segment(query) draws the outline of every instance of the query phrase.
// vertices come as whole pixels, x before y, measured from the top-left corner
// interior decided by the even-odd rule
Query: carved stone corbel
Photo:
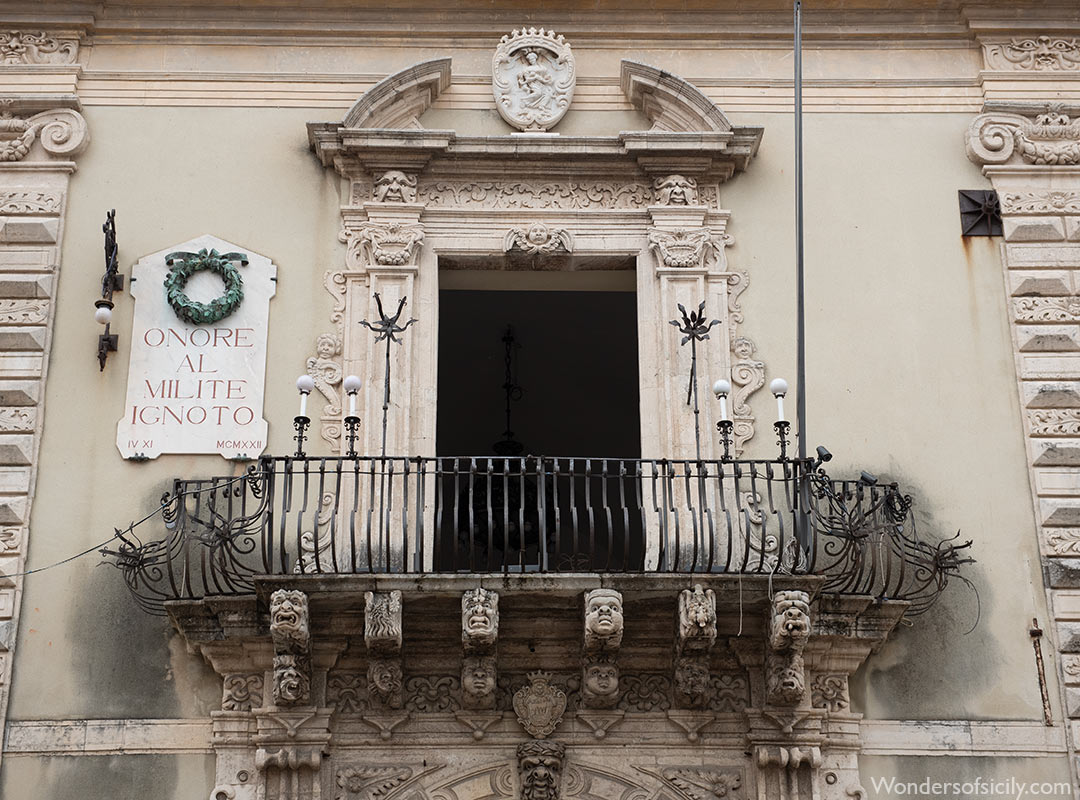
[[[805,669],[802,654],[810,633],[810,597],[805,591],[782,591],[776,593],[772,600],[768,625],[768,638],[766,656],[766,697],[769,704],[780,706],[797,706],[804,700],[806,693]]]
[[[619,670],[617,662],[618,651],[622,641],[624,620],[621,593],[606,589],[596,589],[586,593],[584,601],[584,617],[582,683],[581,696],[584,707],[590,709],[612,709],[617,705],[619,697]]]
[[[347,245],[346,260],[350,268],[361,269],[373,266],[403,266],[416,264],[420,243],[424,237],[423,225],[392,220],[384,222],[366,222],[354,228],[346,228],[339,235],[339,239]]]
[[[402,608],[401,591],[395,590],[387,593],[365,592],[365,624],[364,637],[369,656],[368,675],[368,705],[377,710],[395,710],[403,708],[403,678],[401,662],[402,630]]]
[[[461,608],[462,643],[464,654],[461,677],[462,703],[465,708],[473,710],[494,710],[496,703],[497,669],[496,653],[499,619],[498,606],[499,594],[478,587],[463,594]]]
[[[709,656],[717,636],[716,595],[712,590],[706,590],[699,584],[690,589],[680,591],[677,606],[675,653],[673,676],[673,691],[676,709],[705,709],[711,698]]]
[[[304,592],[292,590],[277,590],[270,597],[270,632],[274,647],[272,696],[275,705],[285,707],[309,704],[311,697],[311,644],[308,599]]]
[[[331,736],[329,728],[331,709],[303,709],[260,712],[257,717],[258,732],[254,738],[256,746],[254,764],[258,773],[255,796],[262,800],[317,800],[321,795],[321,769],[328,763],[325,758]]]

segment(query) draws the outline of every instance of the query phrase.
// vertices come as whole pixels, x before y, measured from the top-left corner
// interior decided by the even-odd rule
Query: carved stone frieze
[[[1047,104],[1043,109],[1028,116],[1012,113],[991,112],[977,116],[968,130],[967,149],[969,159],[979,164],[1003,164],[1012,161],[1040,165],[1072,165],[1080,163],[1080,120],[1074,120],[1064,111],[1062,104]]]
[[[444,713],[460,710],[462,706],[459,696],[459,690],[463,691],[463,685],[456,676],[420,675],[407,677],[404,682],[404,707],[407,711],[422,713]],[[491,686],[494,690],[494,681]]]
[[[404,707],[404,691],[402,670],[400,660],[396,658],[372,658],[369,663],[367,675],[367,696],[369,707],[382,710],[396,710]]]
[[[569,45],[562,36],[543,29],[524,28],[502,37],[493,56],[492,69],[493,92],[499,113],[505,121],[523,131],[544,132],[559,122],[568,109],[573,96],[576,79],[575,61]]]
[[[711,589],[705,590],[698,584],[691,589],[682,590],[679,594],[677,612],[678,616],[676,654],[709,651],[715,642],[717,634],[716,593]]]
[[[725,713],[740,713],[750,705],[749,681],[743,672],[721,671],[712,675],[710,682],[710,694],[708,709],[713,711]]]
[[[662,266],[684,268],[690,267],[703,268],[714,262],[720,250],[730,242],[730,236],[715,237],[708,228],[671,230],[651,228],[648,233],[648,241],[657,254],[658,261]]]
[[[1014,299],[1013,303],[1015,320],[1019,322],[1067,322],[1080,321],[1080,297],[1074,296],[1062,297],[1022,297]]]
[[[617,706],[619,698],[619,669],[614,655],[600,655],[586,656],[583,660],[583,671],[581,687],[581,699],[585,708],[594,709],[611,709]]]
[[[492,710],[496,708],[497,694],[496,690],[497,685],[496,657],[492,656],[466,656],[463,661],[461,680],[462,704],[466,709],[483,710]]]
[[[338,238],[347,244],[347,262],[350,267],[359,268],[373,265],[388,266],[402,266],[416,263],[418,248],[425,235],[422,225],[392,221],[390,222],[370,222],[364,223],[355,228],[348,228],[342,231]]]
[[[847,676],[843,674],[817,674],[811,682],[811,705],[815,708],[823,708],[830,712],[846,711],[849,707]]]
[[[1080,436],[1080,409],[1036,409],[1027,411],[1031,436],[1047,437],[1068,436]]]
[[[0,32],[0,64],[10,65],[23,64],[31,65],[44,64],[72,64],[77,60],[78,40],[73,36],[56,36],[43,31],[17,31],[9,30]]]
[[[672,680],[668,675],[644,673],[646,674],[625,674],[620,676],[621,694],[617,708],[630,712],[666,711],[672,707]]]
[[[62,202],[62,195],[58,192],[26,190],[0,191],[0,214],[11,215],[33,214],[38,215],[54,215],[60,213]]]
[[[504,239],[504,252],[520,252],[533,255],[542,254],[569,253],[573,251],[573,236],[565,229],[552,229],[542,223],[538,222],[532,224],[527,228],[514,228],[508,231]]]
[[[1067,528],[1050,528],[1045,531],[1044,536],[1047,547],[1051,555],[1062,556],[1080,556],[1080,530]]]
[[[805,669],[802,656],[802,652],[809,638],[811,626],[808,594],[801,591],[780,591],[773,596],[768,627],[768,639],[766,655],[766,693],[769,704],[781,706],[794,706],[801,702],[805,694]]]
[[[43,323],[49,318],[50,310],[50,302],[46,300],[0,300],[0,324],[13,325],[37,325]]]
[[[369,651],[380,653],[393,653],[400,650],[402,642],[402,608],[401,591],[396,590],[383,593],[365,592],[365,620],[364,639]]]
[[[528,674],[529,684],[520,688],[513,696],[513,708],[521,725],[530,736],[541,739],[550,735],[561,721],[567,706],[567,697],[564,691],[551,683],[551,674],[538,671]]]
[[[389,170],[378,177],[375,181],[372,192],[372,198],[377,202],[387,202],[412,203],[416,201],[416,195],[417,179],[415,175],[410,175],[397,170]]]
[[[478,587],[462,594],[462,643],[466,652],[489,652],[497,643],[499,620],[498,593]]]
[[[263,674],[230,674],[223,679],[223,694],[221,708],[226,711],[248,711],[262,706],[263,698]]]
[[[1033,71],[1073,71],[1080,70],[1080,41],[1076,38],[1053,37],[1048,35],[1042,35],[1034,37],[1015,38],[1005,43],[983,43],[983,51],[986,64],[989,69]]]
[[[1002,214],[1080,214],[1080,192],[1063,190],[1047,190],[1043,191],[1003,192],[999,195]]]
[[[333,671],[328,674],[326,693],[327,704],[332,707],[340,714],[353,714],[362,713],[366,708],[366,677],[364,673],[345,671]]]
[[[584,600],[584,648],[586,652],[592,653],[617,650],[621,644],[624,624],[622,596],[619,592],[607,589],[595,589],[586,593]]]
[[[657,204],[669,206],[681,205],[686,206],[698,205],[698,185],[696,180],[682,175],[674,174],[663,178],[659,178],[654,181],[654,188]]]
[[[417,199],[431,207],[453,207],[495,209],[623,209],[644,208],[652,202],[653,192],[646,184],[597,181],[568,181],[537,183],[518,181],[459,181],[439,180],[420,184]]]
[[[540,739],[534,739],[520,744],[517,749],[518,768],[521,787],[521,800],[560,800],[561,781],[565,756],[565,746],[553,741]]]

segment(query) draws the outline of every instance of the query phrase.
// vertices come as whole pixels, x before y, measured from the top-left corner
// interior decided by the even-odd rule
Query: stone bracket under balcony
[[[253,594],[166,603],[166,612],[193,652],[201,654],[223,678],[222,710],[213,713],[218,790],[283,799],[279,786],[321,787],[323,796],[357,797],[364,777],[394,764],[399,781],[385,797],[434,798],[450,787],[496,786],[505,796],[522,797],[533,749],[555,761],[563,788],[588,784],[595,797],[636,788],[677,798],[693,797],[694,780],[742,786],[746,797],[796,789],[803,796],[846,798],[858,782],[859,718],[851,709],[847,679],[886,638],[911,604],[823,592],[821,576],[693,575],[574,574],[308,575],[256,577]],[[280,692],[291,673],[305,695],[295,704]],[[712,777],[695,767],[707,751]]]

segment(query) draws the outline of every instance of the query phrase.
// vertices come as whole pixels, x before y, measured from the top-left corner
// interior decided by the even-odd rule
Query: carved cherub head
[[[694,205],[698,204],[697,191],[697,183],[695,179],[676,174],[655,180],[654,187],[657,193],[659,203],[663,205]]]
[[[463,661],[461,681],[463,696],[466,706],[472,708],[494,708],[496,681],[496,660],[494,656],[466,657]]]
[[[583,668],[582,694],[588,706],[596,708],[609,708],[614,706],[618,698],[619,686],[619,672],[618,667],[614,660],[606,657],[587,660]]]
[[[550,240],[552,235],[550,229],[542,223],[532,223],[526,231],[526,238],[528,242],[534,245],[541,245],[545,244]]]
[[[396,170],[389,170],[378,178],[374,186],[373,193],[374,199],[379,202],[415,202],[416,196],[417,178]]]
[[[462,599],[462,632],[463,640],[466,644],[473,643],[493,644],[497,636],[498,630],[498,593],[480,588],[464,592]]]
[[[622,595],[617,591],[606,589],[596,589],[587,593],[585,599],[585,617],[586,639],[592,636],[611,646],[617,646],[622,637],[624,619],[623,618]]]
[[[547,740],[535,739],[522,743],[517,750],[521,783],[521,800],[557,800],[559,796],[561,773],[565,751],[563,745]]]
[[[339,338],[333,334],[322,334],[318,336],[316,344],[316,354],[321,359],[332,359],[341,352],[341,343]]]

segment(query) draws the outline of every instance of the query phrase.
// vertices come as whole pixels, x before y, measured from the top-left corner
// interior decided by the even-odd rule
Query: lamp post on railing
[[[357,458],[355,446],[360,419],[357,415],[357,395],[362,386],[362,381],[357,375],[348,375],[343,382],[343,387],[349,398],[349,409],[348,414],[344,419],[346,434],[347,449],[346,456],[350,458]]]
[[[788,441],[787,436],[790,429],[790,422],[785,419],[784,400],[788,390],[788,383],[783,378],[776,378],[770,384],[770,390],[776,399],[777,403],[777,420],[774,425],[778,438],[778,444],[780,448],[780,461],[786,461]]]
[[[298,442],[295,457],[300,458],[305,457],[303,446],[306,439],[306,431],[312,421],[306,414],[306,407],[308,395],[316,388],[313,378],[306,374],[299,377],[295,383],[300,394],[300,406],[299,413],[294,419],[294,427],[297,433],[294,439]]]
[[[720,379],[713,386],[714,393],[720,403],[720,414],[721,418],[717,425],[720,435],[720,442],[723,448],[722,460],[727,461],[731,460],[730,449],[732,443],[733,423],[728,414],[727,399],[731,391],[731,385],[728,380]]]

